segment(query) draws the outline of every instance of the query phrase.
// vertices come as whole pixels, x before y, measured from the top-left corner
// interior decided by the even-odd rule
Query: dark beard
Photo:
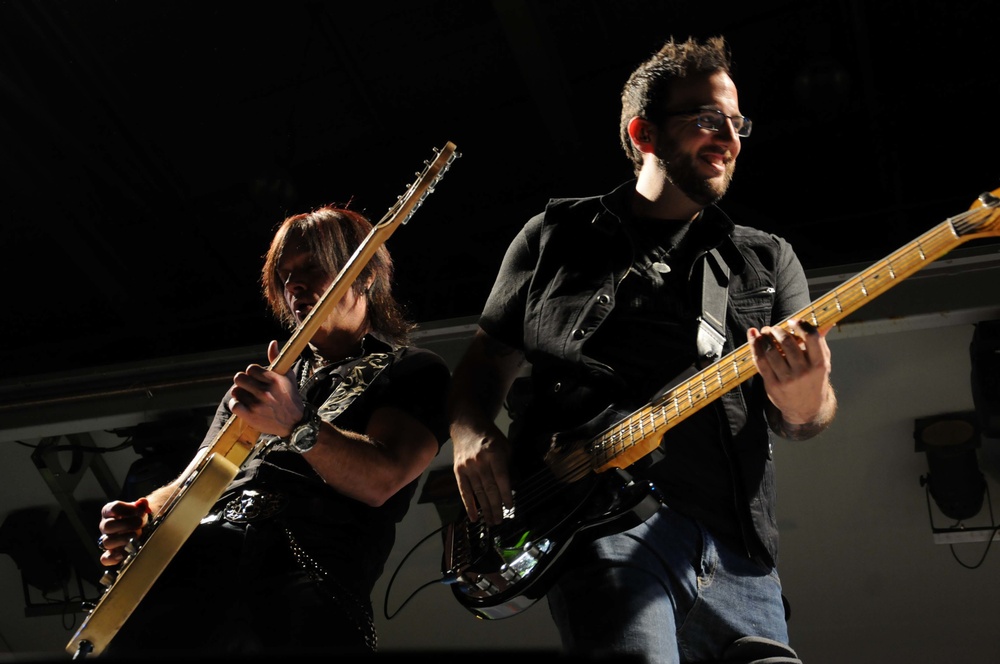
[[[691,156],[674,152],[675,157],[670,161],[665,160],[661,156],[657,156],[658,163],[670,182],[697,204],[704,206],[710,205],[721,199],[728,189],[733,176],[733,168],[728,165],[722,182],[706,180],[697,174]]]

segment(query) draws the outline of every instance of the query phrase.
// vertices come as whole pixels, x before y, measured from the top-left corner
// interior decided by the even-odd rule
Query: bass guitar
[[[141,537],[133,540],[127,547],[128,554],[115,571],[108,573],[104,592],[65,648],[75,659],[101,653],[127,620],[169,563],[236,476],[241,466],[254,453],[260,433],[234,414],[209,446],[202,448],[181,475],[178,487],[144,530]],[[407,188],[354,252],[309,314],[296,329],[269,367],[271,371],[283,374],[288,372],[327,317],[332,312],[376,252],[399,226],[407,222],[459,155],[451,142],[434,151],[436,156]]]
[[[526,609],[543,596],[556,578],[559,560],[580,538],[596,536],[608,529],[626,528],[651,516],[660,505],[653,486],[633,480],[624,469],[655,451],[665,432],[757,374],[749,344],[745,344],[670,388],[640,409],[626,415],[605,413],[605,422],[613,422],[593,438],[578,440],[557,433],[536,472],[512,479],[516,502],[497,526],[487,526],[464,515],[444,528],[443,576],[460,603],[479,618],[502,619]],[[788,319],[806,320],[824,333],[852,312],[968,240],[1000,235],[997,223],[1000,189],[982,194],[968,210],[946,220],[799,311],[778,326],[788,331]]]

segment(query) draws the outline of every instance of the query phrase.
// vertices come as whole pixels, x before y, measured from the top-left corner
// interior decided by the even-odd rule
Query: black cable
[[[990,519],[990,524],[993,528],[984,551],[979,561],[974,565],[967,564],[960,560],[957,555],[954,544],[950,545],[951,552],[954,559],[963,567],[967,569],[977,569],[982,565],[989,551],[993,541],[1000,529],[995,520],[992,507],[992,500],[988,483],[986,486],[986,502],[989,507]]]
[[[954,544],[950,545],[951,552],[954,559],[964,568],[972,570],[979,568],[983,564],[992,544],[994,538],[1000,530],[1000,526],[993,527],[993,529],[985,549],[979,561],[973,565],[966,564],[958,558]]]
[[[433,536],[443,531],[447,526],[444,525],[425,536],[413,546],[402,559],[390,578],[389,582],[386,589],[383,607],[383,614],[386,619],[390,620],[400,613],[405,606],[419,593],[428,587],[441,583],[450,583],[452,581],[446,577],[431,581],[426,582],[413,591],[402,603],[395,612],[390,615],[388,607],[390,590],[398,574],[409,557],[425,542]]]

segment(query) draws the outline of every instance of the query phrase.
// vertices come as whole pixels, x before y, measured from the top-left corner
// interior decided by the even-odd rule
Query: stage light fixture
[[[943,514],[957,521],[973,518],[982,509],[986,486],[985,478],[979,468],[977,449],[980,445],[980,439],[977,414],[973,411],[940,415],[916,419],[914,429],[915,451],[925,453],[929,471],[927,475],[921,477],[921,484],[925,486],[935,503]]]

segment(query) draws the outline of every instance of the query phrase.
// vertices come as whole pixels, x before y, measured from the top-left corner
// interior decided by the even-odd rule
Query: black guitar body
[[[623,471],[614,470],[598,474],[590,473],[582,479],[569,483],[559,483],[550,475],[537,474],[520,488],[515,487],[515,507],[499,525],[489,527],[464,517],[444,530],[444,572],[458,601],[478,617],[485,619],[501,619],[525,610],[543,597],[557,577],[560,562],[573,545],[583,540],[630,528],[649,518],[661,504],[655,488],[649,483],[635,481]]]

